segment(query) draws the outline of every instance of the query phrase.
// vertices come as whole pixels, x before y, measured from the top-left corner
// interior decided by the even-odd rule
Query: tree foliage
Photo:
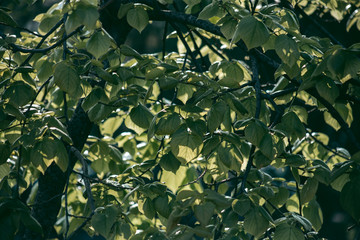
[[[324,221],[321,206],[317,201],[318,186],[324,185],[340,193],[340,205],[350,214],[356,224],[360,223],[360,145],[358,119],[360,100],[360,44],[344,45],[316,20],[323,16],[345,22],[347,31],[360,31],[359,3],[355,0],[292,0],[286,1],[250,0],[120,0],[112,1],[84,0],[63,0],[53,4],[47,11],[34,17],[39,27],[32,32],[14,18],[8,8],[0,8],[0,24],[6,26],[0,33],[0,231],[3,239],[21,239],[76,238],[81,231],[102,236],[106,239],[257,239],[293,240],[316,239]],[[155,21],[163,22],[162,51],[149,54],[140,53],[124,42],[131,28],[140,33]],[[322,34],[309,36],[303,33],[301,22],[306,19],[316,26]],[[169,51],[170,40],[175,38],[177,51]],[[335,134],[341,134],[345,140],[334,141]]]

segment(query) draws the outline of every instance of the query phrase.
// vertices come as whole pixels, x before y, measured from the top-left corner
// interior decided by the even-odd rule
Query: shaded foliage
[[[106,239],[283,239],[298,240],[328,238],[326,213],[324,197],[329,191],[353,220],[341,221],[350,228],[347,238],[360,238],[359,176],[360,148],[359,134],[360,80],[359,42],[344,39],[338,31],[358,36],[360,27],[359,2],[350,0],[334,1],[276,1],[136,0],[103,1],[91,0],[72,1],[66,0],[56,3],[33,19],[39,24],[36,30],[28,30],[16,20],[16,0],[0,11],[1,36],[0,87],[0,226],[4,239],[75,239],[86,232],[90,236],[98,235]],[[154,21],[163,22],[163,32],[157,34],[163,49],[151,54],[140,53],[125,42],[129,34],[144,33]],[[326,21],[335,21],[336,28],[328,29]],[[29,1],[29,6],[42,3]]]

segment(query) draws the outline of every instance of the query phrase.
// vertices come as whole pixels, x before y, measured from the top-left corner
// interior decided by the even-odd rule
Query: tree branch
[[[88,178],[83,177],[83,179],[87,195],[91,210],[93,213],[95,210],[95,202],[92,195],[91,187],[90,182]],[[82,155],[79,150],[72,146],[71,145],[70,150],[79,161],[80,159],[81,165],[82,163],[82,168],[84,175],[88,176],[88,166],[86,161]]]
[[[251,65],[252,70],[253,80],[255,83],[256,104],[255,117],[255,119],[258,119],[260,115],[261,103],[261,88],[260,81],[258,73],[257,61],[253,55],[250,55]],[[245,172],[243,176],[241,184],[241,188],[239,192],[239,194],[241,194],[245,192],[245,185],[247,181],[247,178],[253,164],[253,157],[255,151],[255,147],[256,146],[252,145],[250,150],[249,159],[246,166]]]

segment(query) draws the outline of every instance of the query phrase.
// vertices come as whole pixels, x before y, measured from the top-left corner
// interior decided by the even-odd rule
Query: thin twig
[[[313,24],[321,31],[327,36],[335,43],[343,47],[345,46],[338,40],[322,25],[313,17],[308,16],[304,11],[305,10],[301,9],[297,4],[295,7],[295,10],[299,11],[302,16],[306,19],[308,20]]]
[[[43,201],[35,204],[26,205],[29,207],[32,207],[40,205],[46,204],[55,199],[64,195],[66,193],[64,192],[60,194],[58,194],[56,195],[51,198],[46,200],[47,201]]]
[[[207,171],[207,168],[205,168],[203,172],[194,180],[190,182],[183,185],[179,186],[179,188],[187,186],[197,182],[204,176]]]
[[[197,62],[196,57],[190,48],[183,35],[179,27],[175,24],[170,22],[171,26],[176,30],[177,34],[179,37],[184,46],[185,46],[186,50],[190,56],[192,60],[192,61],[199,72],[203,72],[201,65]]]
[[[272,95],[266,94],[261,93],[262,98],[268,100],[273,107],[274,107],[276,115],[275,116],[275,117],[269,126],[270,129],[274,126],[279,122],[284,110],[284,109],[277,105],[271,96]]]
[[[347,160],[350,160],[350,158],[338,152],[326,145],[315,137],[315,136],[312,135],[310,131],[307,131],[307,132],[311,139],[312,139],[316,142],[318,143],[323,147],[334,154]]]
[[[202,54],[198,45],[197,44],[193,34],[190,28],[187,27],[188,31],[189,31],[189,35],[194,45],[195,49],[195,50],[200,57],[201,59],[202,65],[205,66],[205,60]]]
[[[221,54],[218,50],[214,48],[213,44],[211,44],[207,38],[206,38],[200,33],[195,29],[191,30],[202,39],[201,40],[209,47],[209,49],[219,56],[221,58],[224,60],[227,58]]]
[[[68,35],[67,34],[67,38],[63,38],[54,44],[49,47],[40,49],[33,49],[23,48],[19,46],[14,44],[10,44],[10,46],[14,49],[15,53],[17,51],[25,53],[34,53],[32,54],[39,53],[45,53],[59,46],[65,41],[80,31],[83,27],[84,26],[81,26],[79,27]]]
[[[314,89],[308,89],[307,92],[317,99],[320,103],[324,105],[332,116],[334,118],[335,118],[341,127],[341,129],[345,131],[345,133],[349,136],[350,140],[354,146],[355,146],[358,151],[360,150],[360,146],[359,142],[352,131],[351,130],[348,125],[345,121],[341,116],[337,110],[333,107],[333,105],[320,96],[316,90]]]
[[[81,216],[70,214],[68,214],[68,216],[76,218],[88,219],[90,220],[92,218],[89,219],[90,218],[85,216]]]
[[[64,23],[64,18],[63,18],[55,24],[42,38],[35,48],[35,49],[39,49],[48,37],[59,27]],[[31,53],[24,61],[21,65],[24,66],[27,64],[35,53]]]
[[[91,212],[87,218],[86,216],[86,218],[82,224],[76,228],[69,237],[69,239],[73,239],[73,236],[76,236],[77,232],[83,228],[91,219],[94,214],[94,212]]]
[[[128,189],[132,190],[134,188],[132,187],[122,186],[114,185],[103,180],[96,178],[94,178],[88,175],[83,174],[85,173],[78,172],[74,170],[71,171],[76,174],[82,176],[80,177],[87,178],[90,182],[94,182],[97,183],[102,184],[110,188],[115,189],[119,191],[119,190]]]
[[[163,148],[164,147],[165,137],[162,138],[162,139],[156,155],[154,159],[156,161],[158,159],[159,155]],[[139,178],[143,176],[146,172],[150,171],[154,166],[152,166],[150,167],[144,171],[138,176]]]
[[[16,26],[12,26],[3,22],[0,22],[0,26],[1,25],[15,29],[21,30],[32,34],[38,37],[43,37],[44,35],[38,33],[24,27]]]

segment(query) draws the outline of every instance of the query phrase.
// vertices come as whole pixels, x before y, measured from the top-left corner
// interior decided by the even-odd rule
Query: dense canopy
[[[10,0],[0,5],[0,234],[2,239],[87,239],[95,235],[102,239],[272,239],[276,240],[335,239],[360,239],[360,3],[356,0],[67,0],[58,1]]]

